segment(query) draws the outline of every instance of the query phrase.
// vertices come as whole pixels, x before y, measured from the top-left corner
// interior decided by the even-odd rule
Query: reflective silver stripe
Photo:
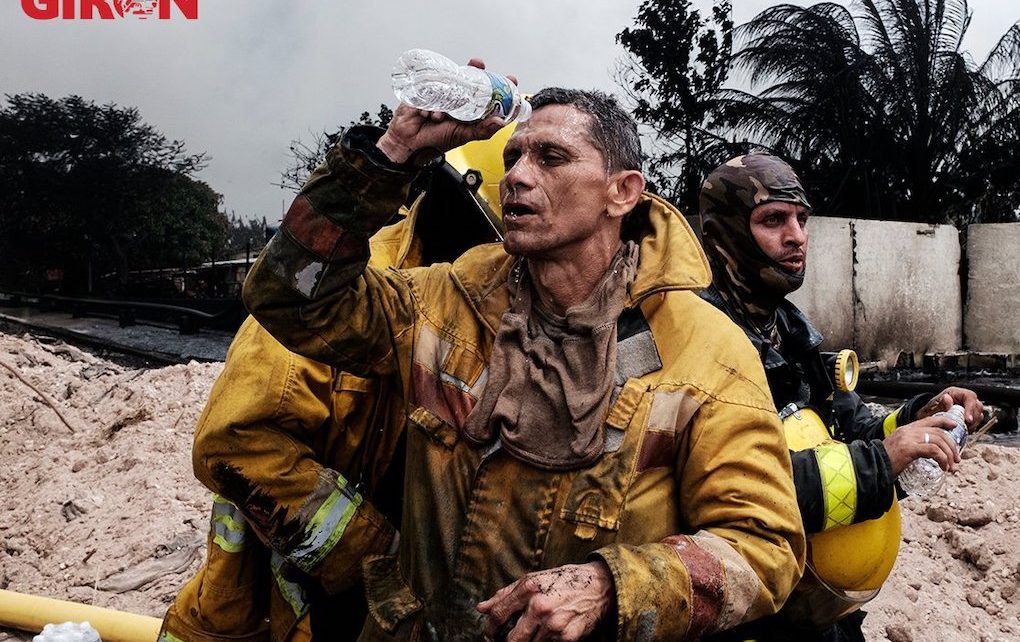
[[[210,530],[211,529],[214,543],[226,552],[235,553],[244,549],[248,526],[246,521],[240,510],[233,504],[219,495],[214,495]]]
[[[345,479],[337,478],[336,487],[323,502],[307,526],[304,539],[291,550],[287,556],[290,561],[306,572],[311,572],[329,553],[342,536],[348,524],[362,501],[360,494],[351,491]]]
[[[460,380],[444,372],[440,372],[440,380],[453,386],[465,392],[470,393],[472,392],[472,387],[465,382]]]
[[[298,584],[290,581],[284,578],[281,569],[284,562],[284,558],[274,551],[271,556],[271,568],[278,587],[282,595],[291,607],[296,617],[300,617],[308,610],[308,605],[304,597],[304,589]]]
[[[623,441],[625,435],[625,431],[611,426],[605,426],[605,452],[614,452],[618,451]]]
[[[454,346],[452,342],[441,338],[435,329],[427,325],[422,328],[416,343],[413,357],[415,362],[433,373],[437,373],[441,381],[469,394],[476,399],[479,399],[488,379],[488,367],[484,368],[479,374],[474,384],[457,378],[448,373],[444,372],[443,366],[446,362]]]

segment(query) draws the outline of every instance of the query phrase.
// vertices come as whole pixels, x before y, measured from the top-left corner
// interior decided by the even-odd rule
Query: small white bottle
[[[444,112],[453,118],[465,122],[474,122],[495,114],[508,121],[513,120],[524,121],[530,117],[531,106],[520,94],[515,84],[506,77],[467,65],[459,65],[444,56],[425,49],[411,49],[400,55],[391,77],[394,93],[399,100],[418,109]]]
[[[33,642],[101,642],[98,631],[86,622],[66,622],[59,624],[46,624],[41,633],[33,637]]]
[[[945,473],[934,459],[926,458],[919,458],[910,463],[899,475],[898,481],[902,489],[910,495],[920,497],[925,497],[937,491],[943,483],[945,478]],[[948,416],[956,422],[956,426],[951,430],[947,431],[952,438],[958,450],[962,448],[967,436],[967,429],[964,417],[964,410],[962,406],[954,405],[947,411],[938,413],[934,416]]]

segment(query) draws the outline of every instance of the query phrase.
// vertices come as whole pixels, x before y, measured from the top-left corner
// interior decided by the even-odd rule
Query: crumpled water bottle
[[[909,464],[899,475],[898,481],[902,489],[912,496],[925,497],[937,491],[945,481],[945,473],[935,460],[928,458],[918,458]],[[963,446],[966,440],[967,432],[963,407],[959,405],[953,405],[948,411],[940,412],[934,416],[948,416],[956,422],[956,427],[948,431],[959,451]]]
[[[102,642],[97,630],[90,625],[89,621],[79,622],[65,622],[61,624],[46,624],[41,633],[33,637],[33,642]]]
[[[425,49],[411,49],[403,53],[399,58],[391,76],[394,93],[399,100],[421,110],[445,112],[454,119],[466,122],[475,122],[494,114],[508,121],[515,119],[522,122],[530,117],[532,107],[520,94],[516,85],[506,77],[467,65],[459,65],[444,56]]]

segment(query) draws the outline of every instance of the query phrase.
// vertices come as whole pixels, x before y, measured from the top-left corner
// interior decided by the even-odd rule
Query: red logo
[[[67,20],[75,19],[88,20],[96,19],[109,20],[128,17],[143,19],[154,18],[160,20],[169,20],[174,13],[172,9],[176,6],[176,13],[188,20],[198,20],[198,0],[20,0],[24,13],[31,18],[39,20],[49,20],[60,18]]]
[[[156,12],[157,7],[159,3],[158,0],[114,0],[115,5],[120,5],[118,9],[121,16],[128,15],[132,15],[141,19],[145,19],[153,16]]]

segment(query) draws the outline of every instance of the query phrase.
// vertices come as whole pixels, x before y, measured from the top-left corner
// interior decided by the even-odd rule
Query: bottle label
[[[493,114],[505,119],[511,114],[514,107],[514,85],[504,76],[499,75],[486,71],[492,86],[492,93],[490,101],[490,107],[485,117]]]

